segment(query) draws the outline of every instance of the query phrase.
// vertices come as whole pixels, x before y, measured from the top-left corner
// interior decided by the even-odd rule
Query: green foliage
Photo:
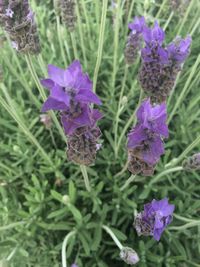
[[[70,34],[64,27],[54,13],[52,1],[32,1],[31,3],[36,14],[42,47],[42,56],[31,58],[39,78],[46,77],[46,65],[51,63],[65,68],[73,59],[78,58],[92,79],[97,79],[96,91],[103,103],[101,110],[105,116],[99,123],[103,133],[102,139],[103,147],[98,153],[96,164],[87,169],[92,189],[90,193],[85,190],[83,178],[79,166],[67,161],[65,152],[66,146],[55,124],[50,132],[41,123],[39,118],[42,101],[34,81],[28,69],[24,56],[17,54],[11,47],[8,40],[1,49],[0,63],[3,67],[3,81],[0,86],[0,149],[0,233],[0,266],[19,267],[36,267],[61,266],[61,249],[64,238],[70,231],[76,230],[75,236],[70,238],[67,248],[67,257],[70,264],[76,260],[79,266],[97,267],[126,266],[119,258],[119,251],[108,234],[102,230],[102,225],[108,225],[122,243],[135,249],[139,253],[141,267],[167,266],[171,267],[184,266],[199,266],[200,243],[200,223],[198,219],[200,212],[200,173],[175,170],[166,174],[167,169],[174,168],[181,165],[180,154],[183,157],[200,150],[199,134],[200,130],[200,112],[199,107],[200,99],[199,24],[200,3],[196,0],[192,0],[182,15],[171,9],[167,1],[142,1],[118,0],[120,7],[117,14],[113,14],[110,1],[106,7],[106,0],[78,0],[78,23],[74,33]],[[166,27],[166,35],[168,43],[178,34],[184,36],[190,33],[193,39],[191,54],[185,64],[174,91],[168,101],[170,137],[166,142],[166,152],[158,166],[153,178],[137,177],[124,191],[120,190],[130,176],[127,170],[115,175],[124,168],[127,159],[126,148],[126,133],[122,137],[116,157],[116,143],[137,105],[140,93],[137,77],[139,62],[128,69],[123,95],[128,98],[120,114],[117,137],[114,132],[118,107],[118,103],[125,73],[123,54],[128,31],[127,24],[134,15],[145,15],[150,25],[157,17],[162,27]],[[159,199],[167,196],[176,207],[176,216],[158,244],[150,237],[138,237],[132,225],[136,211],[142,210],[143,204],[155,198]],[[102,14],[102,7],[106,9],[105,32],[101,35],[103,29],[101,24]],[[102,57],[98,58],[101,54],[99,44],[102,44]],[[5,258],[12,256],[8,263]],[[113,26],[113,16],[115,16],[115,23]],[[100,64],[97,69],[97,58]],[[193,143],[190,149],[183,153]]]

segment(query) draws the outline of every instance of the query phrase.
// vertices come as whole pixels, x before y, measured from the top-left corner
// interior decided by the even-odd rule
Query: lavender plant
[[[198,46],[199,5],[193,0],[181,18],[169,10],[167,0],[152,6],[151,1],[125,1],[117,0],[115,9],[110,12],[111,1],[75,1],[68,1],[71,11],[67,12],[69,25],[76,23],[76,27],[60,23],[59,13],[55,16],[51,0],[41,1],[31,0],[30,3],[37,17],[38,27],[42,43],[42,53],[38,56],[22,55],[6,44],[1,48],[0,63],[3,70],[3,79],[0,83],[0,137],[1,154],[0,167],[0,227],[1,235],[0,264],[19,267],[34,266],[84,266],[99,267],[136,265],[144,267],[165,266],[197,266],[199,261],[198,235],[199,219],[199,199],[198,154],[188,157],[199,150],[199,67],[200,61]],[[13,9],[4,10],[3,2],[8,6],[12,3],[25,3],[25,1],[0,1],[0,14],[7,15],[10,21],[19,9],[12,14]],[[129,22],[135,15],[126,48],[131,64],[124,64],[124,51]],[[88,183],[89,174],[91,186],[86,192],[83,182],[81,172]],[[193,40],[191,55],[186,62],[190,52],[191,40],[189,36],[184,39],[175,36],[185,36],[189,33]],[[100,97],[103,103],[101,108],[105,117],[93,106],[101,104]],[[148,98],[144,98],[141,88],[144,82],[150,86],[143,89]],[[157,23],[150,29],[145,25],[157,20],[162,28]],[[127,167],[134,174],[128,179]],[[46,69],[48,63],[48,78],[40,81],[40,77],[47,77]],[[136,58],[141,53],[141,66]],[[84,74],[80,62],[89,74]],[[67,160],[64,141],[67,141]],[[61,126],[55,115],[60,115]],[[136,80],[138,68],[140,81]],[[69,65],[67,69],[62,69],[55,66],[63,67]],[[48,89],[48,98],[43,86]],[[145,21],[141,18],[141,14],[145,14]],[[40,116],[41,105],[44,113]],[[128,147],[126,144],[128,131]],[[130,125],[134,126],[130,132]],[[113,26],[113,13],[115,21]]]

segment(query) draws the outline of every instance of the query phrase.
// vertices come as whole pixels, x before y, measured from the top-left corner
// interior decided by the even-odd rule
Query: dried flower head
[[[137,122],[136,126],[132,129],[128,135],[128,155],[129,163],[128,168],[133,174],[137,174],[141,173],[142,175],[149,176],[153,174],[154,168],[160,157],[164,152],[163,137],[168,137],[168,128],[166,124],[167,115],[165,102],[160,105],[152,106],[149,99],[146,99],[141,105],[137,112]]]
[[[189,54],[191,41],[190,36],[185,39],[177,38],[173,42],[166,47],[164,47],[163,43],[165,38],[165,34],[156,21],[152,29],[145,27],[143,31],[143,37],[145,42],[145,46],[142,50],[142,66],[139,73],[139,80],[143,90],[151,97],[152,102],[159,103],[164,102],[174,86],[177,75],[180,71],[183,63],[186,59]]]
[[[125,55],[126,63],[130,65],[134,63],[139,51],[142,47],[142,33],[145,26],[145,21],[144,17],[138,18],[137,16],[132,23],[129,23],[129,28],[131,31],[128,37],[128,39],[125,50]]]
[[[8,33],[11,40],[14,48],[19,52],[26,53],[38,54],[40,52],[40,48],[39,37],[37,31],[37,27],[34,18],[34,13],[30,9],[29,5],[28,0],[19,0],[15,1],[11,0],[10,1],[6,0],[1,0],[0,5],[0,23],[7,33]]]
[[[197,170],[200,170],[200,153],[197,153],[195,154],[190,157],[189,157],[185,160],[184,160],[182,165],[185,170],[189,170],[190,171],[195,170],[193,171]]]
[[[139,261],[139,257],[135,250],[131,249],[133,248],[127,247],[123,247],[123,248],[120,252],[120,258],[126,263],[130,265],[134,265],[138,263]]]
[[[63,23],[65,24],[70,31],[73,31],[76,23],[77,19],[75,12],[75,4],[76,6],[75,0],[61,0],[61,4],[62,18]]]
[[[163,232],[168,225],[172,222],[172,217],[175,207],[175,206],[168,203],[168,200],[169,199],[165,198],[159,201],[158,201],[154,199],[149,203],[144,205],[144,211],[141,212],[136,216],[134,224],[136,230],[139,236],[141,235],[148,236],[153,236],[155,240],[159,241]]]

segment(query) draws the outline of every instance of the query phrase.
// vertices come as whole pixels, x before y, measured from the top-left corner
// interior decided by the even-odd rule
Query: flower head
[[[73,267],[78,267],[78,265],[74,263],[70,266]]]
[[[191,37],[189,36],[184,39],[182,39],[179,37],[176,38],[172,43],[167,46],[168,55],[170,60],[175,64],[180,64],[184,62],[188,56],[190,52],[191,41],[192,41]]]
[[[135,250],[131,249],[133,248],[127,247],[123,247],[121,251],[120,252],[120,258],[125,262],[130,265],[134,265],[138,263],[139,261],[139,257]]]
[[[145,18],[143,17],[135,17],[133,22],[128,24],[129,29],[135,34],[138,33],[142,33],[144,28],[146,24],[145,23]]]
[[[133,64],[142,46],[142,33],[145,26],[145,21],[144,17],[135,17],[134,21],[128,25],[131,32],[128,37],[128,40],[126,45],[125,54],[126,63],[130,65]]]
[[[168,128],[166,124],[167,115],[166,110],[166,106],[163,102],[161,105],[152,106],[149,99],[147,99],[142,103],[137,112],[137,125],[132,129],[128,135],[128,142],[129,164],[129,169],[132,173],[137,174],[141,172],[144,175],[152,175],[155,165],[159,160],[161,155],[164,154],[164,147],[162,137],[168,137]]]
[[[172,219],[173,211],[174,213],[175,206],[168,203],[168,198],[161,199],[163,200],[158,201],[154,199],[149,203],[144,205],[144,211],[140,212],[137,216],[134,223],[136,230],[139,236],[140,235],[153,236],[155,240],[159,241],[163,232],[167,226],[171,223]]]
[[[143,37],[146,44],[152,47],[159,46],[161,46],[162,45],[165,38],[165,34],[162,28],[160,28],[158,22],[156,21],[153,28],[151,28],[145,27],[143,31]]]
[[[195,170],[193,171],[198,170],[200,170],[200,153],[197,153],[189,157],[185,160],[183,161],[183,165],[182,163],[184,169],[190,171]]]
[[[42,110],[44,112],[51,109],[56,110],[65,110],[71,107],[71,104],[75,105],[76,104],[85,104],[94,103],[99,105],[101,102],[99,98],[92,92],[92,83],[87,74],[83,74],[82,68],[80,62],[76,60],[65,70],[59,68],[55,66],[51,65],[48,66],[48,70],[49,78],[47,79],[41,80],[42,85],[46,87],[50,90],[50,96],[44,104]]]
[[[169,133],[168,132],[168,128],[166,124],[167,116],[166,105],[167,104],[163,103],[159,105],[152,106],[150,102],[150,98],[145,101],[144,100],[137,112],[137,118],[139,123],[143,125],[143,128],[147,129],[151,131],[167,138]]]

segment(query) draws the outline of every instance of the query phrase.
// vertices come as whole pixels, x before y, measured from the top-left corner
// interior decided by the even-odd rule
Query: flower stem
[[[185,96],[187,90],[195,74],[195,73],[200,61],[200,55],[199,55],[195,63],[192,68],[190,75],[186,82],[184,87],[181,92],[176,102],[172,111],[171,113],[170,111],[170,115],[168,120],[168,124],[169,124],[175,113],[177,109],[182,101],[184,96]]]
[[[160,178],[161,178],[166,175],[170,173],[176,172],[178,171],[182,171],[183,169],[183,167],[181,166],[180,166],[173,168],[164,170],[164,171],[160,173],[156,176],[150,181],[149,186],[151,186],[160,180]]]
[[[106,16],[107,12],[108,0],[103,0],[102,14],[101,19],[100,31],[99,40],[97,56],[96,64],[94,73],[93,84],[93,91],[96,92],[96,88],[98,75],[100,66],[102,59],[103,45],[104,41],[104,37],[106,22]]]
[[[28,55],[25,55],[25,57],[29,70],[36,85],[39,91],[40,95],[41,96],[43,101],[47,100],[46,99],[46,95],[44,90],[43,87],[42,87],[36,72],[34,68],[34,66],[31,59],[31,57],[28,53]],[[51,116],[60,134],[65,142],[67,142],[67,139],[60,124],[57,119],[53,111],[50,111],[49,113]]]
[[[61,30],[60,19],[58,15],[56,15],[57,30],[58,40],[60,48],[60,50],[64,64],[66,65],[64,66],[67,66],[67,62],[66,60],[65,53],[62,40],[61,37]]]
[[[62,265],[63,267],[67,267],[66,256],[66,247],[68,242],[71,237],[75,235],[76,232],[75,231],[71,231],[65,238],[62,245]]]
[[[120,108],[122,100],[122,99],[124,92],[127,76],[128,70],[128,65],[126,65],[125,69],[124,76],[122,84],[122,86],[119,99],[118,105],[118,109],[116,114],[115,125],[114,137],[115,143],[115,149],[117,146],[117,136],[118,132],[119,118],[121,113],[120,110],[121,112]]]
[[[85,185],[86,188],[88,192],[91,192],[91,188],[88,176],[87,170],[85,165],[80,165],[80,168],[84,179]]]
[[[102,226],[102,227],[111,237],[120,250],[122,250],[123,249],[123,245],[121,243],[117,238],[111,229],[105,225]]]
[[[143,92],[141,89],[140,94],[138,105],[135,110],[131,117],[130,117],[128,121],[124,127],[124,128],[119,138],[116,148],[116,155],[118,155],[118,153],[122,140],[124,137],[126,133],[126,132],[132,123],[136,121],[136,114],[137,110],[141,103],[143,98]]]
[[[122,191],[128,187],[130,183],[134,181],[136,177],[136,175],[131,175],[125,183],[120,189],[120,191]]]
[[[119,44],[119,32],[120,24],[119,26],[121,11],[120,2],[122,1],[118,0],[117,1],[116,3],[117,7],[116,22],[114,28],[114,50],[113,65],[112,80],[111,85],[112,89],[112,93],[111,97],[113,98],[115,91],[115,80],[118,66],[117,62],[119,51],[118,52]]]

